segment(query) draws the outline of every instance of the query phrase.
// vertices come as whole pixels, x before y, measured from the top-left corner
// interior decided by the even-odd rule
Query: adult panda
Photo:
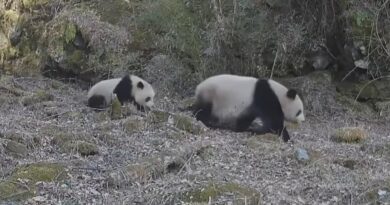
[[[263,127],[255,131],[258,133],[263,133],[272,132],[282,136],[283,139],[286,143],[290,138],[288,132],[284,126],[284,120],[300,123],[305,120],[303,107],[303,103],[295,90],[287,88],[281,84],[271,79],[259,79],[252,77],[224,74],[210,77],[202,82],[196,87],[195,96],[195,102],[193,107],[193,111],[196,119],[202,121],[206,126],[218,128],[227,128],[239,132],[247,130],[257,116],[262,120]]]
[[[126,102],[130,102],[136,105],[138,109],[143,110],[146,108],[149,109],[154,105],[154,99],[155,93],[152,86],[147,82],[139,77],[134,75],[125,75],[124,77],[105,80],[100,81],[90,88],[87,95],[88,99],[88,106],[101,109],[109,106],[114,98],[117,97],[122,106]]]

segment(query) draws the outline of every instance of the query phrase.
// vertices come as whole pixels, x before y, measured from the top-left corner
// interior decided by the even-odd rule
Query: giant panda
[[[155,93],[153,87],[149,83],[137,76],[133,75],[126,75],[121,78],[118,78],[103,80],[97,83],[89,89],[87,96],[88,98],[88,106],[94,108],[98,108],[100,109],[109,106],[114,98],[117,97],[122,106],[126,102],[130,102],[136,105],[139,110],[150,109],[154,104],[154,99]]]
[[[251,124],[256,118],[260,118],[263,124],[262,128],[253,131],[264,134],[269,132],[281,135],[286,143],[290,138],[289,134],[284,125],[284,120],[300,123],[305,120],[303,104],[295,89],[289,89],[277,82],[271,79],[259,79],[252,77],[242,76],[227,74],[223,74],[210,77],[202,82],[196,87],[195,94],[195,102],[192,109],[196,119],[202,122],[209,127],[229,129],[239,132],[249,130]]]

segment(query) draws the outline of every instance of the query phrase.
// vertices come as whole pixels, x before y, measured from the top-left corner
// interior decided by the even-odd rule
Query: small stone
[[[390,192],[386,190],[380,189],[378,191],[378,198],[379,202],[382,202],[379,204],[389,204],[390,202]]]
[[[378,191],[378,195],[381,196],[383,196],[387,194],[388,192],[385,190],[383,190],[379,189]]]
[[[296,152],[296,156],[299,161],[308,161],[310,158],[307,151],[306,150],[302,148],[298,148]]]

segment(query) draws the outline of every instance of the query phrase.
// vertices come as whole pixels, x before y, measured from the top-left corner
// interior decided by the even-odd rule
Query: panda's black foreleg
[[[284,142],[286,142],[290,140],[290,136],[286,128],[283,123],[283,121],[273,120],[263,120],[263,125],[262,127],[255,130],[253,131],[257,134],[273,133],[279,135],[277,136],[281,136]]]
[[[284,142],[286,142],[290,140],[290,136],[285,126],[282,131],[282,138]]]
[[[284,125],[283,121],[276,121],[269,124],[268,128],[270,131],[271,132],[276,134],[282,137],[283,141],[286,142],[290,140],[290,137],[288,132],[285,126]]]

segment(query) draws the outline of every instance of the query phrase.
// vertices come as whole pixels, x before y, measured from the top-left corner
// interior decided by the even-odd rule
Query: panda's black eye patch
[[[145,100],[145,102],[149,102],[151,99],[151,97],[147,97]]]
[[[299,116],[302,112],[303,111],[299,110],[296,115],[297,116]]]
[[[143,89],[144,88],[144,84],[142,82],[138,82],[137,85],[138,88]]]

